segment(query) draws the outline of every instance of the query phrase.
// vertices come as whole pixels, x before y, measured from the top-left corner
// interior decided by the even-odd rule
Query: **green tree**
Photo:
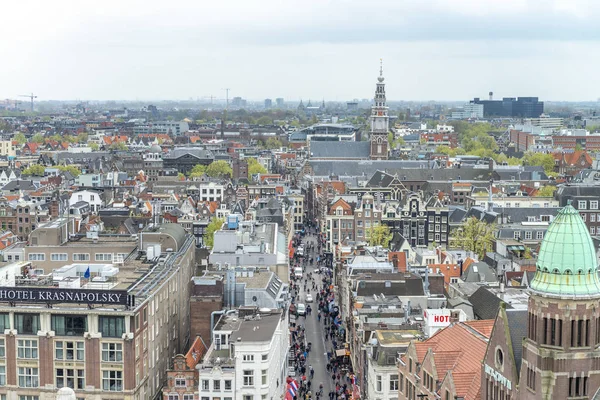
[[[575,151],[580,151],[584,150],[583,146],[581,144],[577,143],[575,147]]]
[[[461,227],[452,231],[450,243],[451,247],[464,249],[468,251],[472,251],[477,254],[480,259],[484,258],[485,253],[491,251],[493,247],[495,224],[488,224],[473,217],[472,217]]]
[[[35,134],[30,141],[36,143],[41,144],[45,142],[44,136],[42,134],[38,133],[39,134]]]
[[[275,138],[269,138],[265,143],[265,147],[268,149],[278,149],[282,147],[282,143],[279,139]]]
[[[93,142],[89,144],[89,147],[94,151],[98,151],[99,149],[99,145],[96,143]]]
[[[213,161],[206,169],[206,174],[211,177],[232,177],[232,169],[230,165],[226,161],[222,160]]]
[[[382,246],[385,248],[389,248],[389,243],[392,238],[392,234],[388,225],[381,224],[370,228],[366,232],[367,241],[370,246]]]
[[[45,167],[42,165],[36,164],[32,164],[22,172],[23,175],[32,176],[44,176],[45,171]]]
[[[211,221],[208,225],[205,232],[205,243],[206,247],[212,248],[214,244],[214,235],[216,231],[220,230],[225,221],[223,220],[225,219],[221,219],[214,217],[213,217]]]
[[[257,119],[256,119],[255,123],[259,125],[269,125],[273,123],[273,119],[267,116],[262,116]]]
[[[128,150],[128,146],[123,142],[119,141],[120,142],[114,142],[108,147],[110,151],[111,150],[120,151],[124,151]]]
[[[247,159],[248,165],[248,173],[250,176],[256,174],[266,174],[267,172],[266,168],[258,162],[256,158],[249,158]]]
[[[68,165],[66,166],[58,166],[58,169],[62,172],[68,171],[69,173],[75,177],[77,177],[81,174],[81,170],[80,170],[76,167],[72,165]]]
[[[13,138],[19,145],[25,145],[23,144],[27,143],[27,139],[23,133],[21,132],[16,133]]]
[[[81,132],[77,137],[77,141],[80,143],[87,143],[89,138],[89,136],[87,132]]]
[[[535,166],[542,166],[547,174],[553,172],[555,164],[554,157],[550,154],[541,153],[533,152],[526,152],[523,158],[524,165]]]
[[[200,164],[196,164],[191,170],[188,174],[189,178],[195,178],[203,176],[206,172],[207,167],[204,165]]]
[[[185,180],[185,175],[182,173],[178,173],[178,180],[183,181]]]
[[[553,197],[555,192],[558,189],[554,186],[548,185],[542,187],[537,191],[536,196],[539,197]]]

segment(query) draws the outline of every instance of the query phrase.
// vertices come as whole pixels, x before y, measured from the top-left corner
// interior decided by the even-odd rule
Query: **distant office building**
[[[352,102],[347,102],[347,110],[350,112],[359,110],[358,109],[358,105],[359,105],[358,101],[350,101]]]
[[[539,118],[544,109],[544,103],[539,101],[537,97],[523,97],[511,98],[504,98],[501,100],[482,100],[479,98],[475,98],[469,103],[473,104],[481,104],[484,108],[484,117],[509,117],[532,118]]]
[[[284,105],[284,99],[282,98],[276,98],[276,105],[278,108],[282,108]]]
[[[484,116],[484,104],[466,103],[463,107],[461,111],[456,111],[452,113],[452,119],[468,119],[472,118],[477,119],[482,119]]]
[[[555,129],[559,128],[563,126],[563,118],[542,116],[538,118],[531,118],[524,121],[526,125],[538,126],[539,127],[551,129]]]
[[[272,99],[265,99],[264,102],[264,106],[267,110],[268,109],[272,107]]]
[[[241,98],[242,97],[234,97],[231,102],[231,106],[235,108],[236,107],[242,107],[246,106],[246,100]]]
[[[149,123],[145,123],[134,126],[133,131],[134,135],[145,134],[166,134],[178,136],[188,131],[189,127],[188,123],[184,121],[158,121],[160,122]]]

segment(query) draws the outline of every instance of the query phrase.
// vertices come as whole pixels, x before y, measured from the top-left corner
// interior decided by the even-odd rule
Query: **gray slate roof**
[[[310,141],[310,158],[329,159],[368,159],[370,156],[370,142],[362,141]]]
[[[209,150],[204,149],[200,148],[193,148],[175,147],[169,154],[164,156],[163,158],[168,159],[176,159],[181,157],[187,154],[190,154],[200,159],[214,159],[214,154]]]
[[[488,290],[487,288],[482,286],[478,289],[469,297],[469,301],[473,306],[473,311],[476,318],[481,319],[495,319],[502,300],[493,293]],[[506,310],[514,308],[510,304],[506,304]]]
[[[315,176],[328,176],[332,175],[353,176],[370,176],[379,170],[391,173],[396,173],[401,177],[412,171],[416,174],[423,176],[422,180],[427,180],[432,167],[437,167],[437,163],[430,161],[394,160],[380,160],[378,161],[364,160],[359,161],[355,160],[309,160],[308,163],[312,168]]]
[[[527,336],[528,310],[506,309],[507,320],[509,328],[510,336],[517,372],[520,371],[523,353],[523,348],[522,346],[523,338]]]

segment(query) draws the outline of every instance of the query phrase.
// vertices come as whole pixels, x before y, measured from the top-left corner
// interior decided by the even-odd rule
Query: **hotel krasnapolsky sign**
[[[68,288],[46,288],[24,287],[0,287],[0,302],[19,303],[37,303],[56,304],[65,303],[88,304],[117,305],[134,306],[134,296],[130,296],[126,290],[99,290]]]

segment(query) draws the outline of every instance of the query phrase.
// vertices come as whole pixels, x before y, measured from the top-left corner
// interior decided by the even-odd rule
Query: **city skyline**
[[[305,99],[338,101],[372,97],[372,86],[377,76],[380,58],[384,58],[384,68],[390,101],[413,100],[467,101],[475,97],[485,98],[490,90],[498,97],[535,96],[547,101],[589,101],[599,98],[600,88],[589,81],[598,57],[595,51],[600,34],[594,25],[600,6],[590,1],[490,1],[483,4],[468,0],[455,2],[437,1],[421,4],[380,0],[366,3],[315,2],[287,3],[264,1],[257,3],[236,2],[203,4],[183,1],[168,11],[151,2],[108,3],[101,9],[68,1],[51,4],[36,2],[35,11],[31,12],[31,4],[5,4],[7,18],[0,31],[5,40],[0,43],[0,51],[7,56],[0,66],[1,85],[0,98],[12,98],[32,91],[42,100],[68,100],[79,99],[112,100],[156,99],[173,100],[212,96],[225,99],[224,87],[230,88],[230,98],[239,96],[253,100],[282,97],[290,101]],[[28,16],[28,26],[25,30],[19,14]]]

